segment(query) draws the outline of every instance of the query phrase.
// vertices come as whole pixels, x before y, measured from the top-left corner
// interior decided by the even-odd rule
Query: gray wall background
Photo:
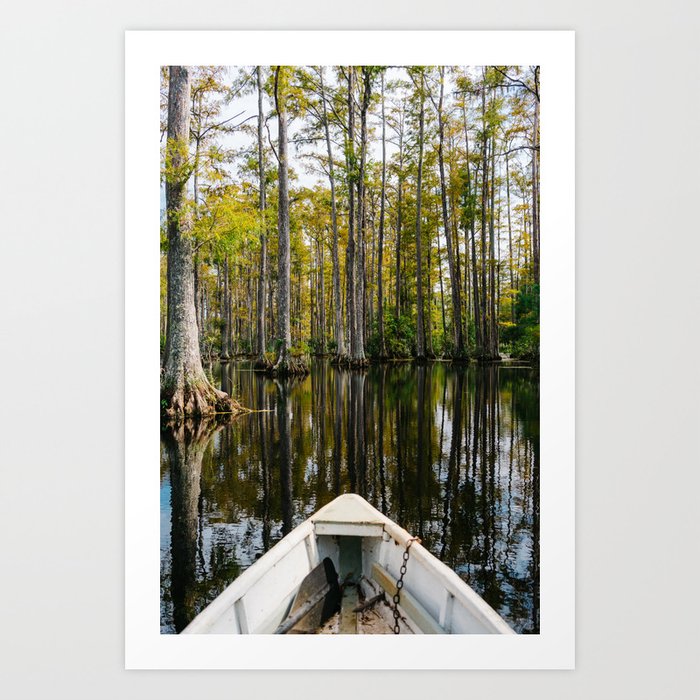
[[[7,698],[169,698],[263,696],[355,698],[374,692],[409,698],[449,695],[498,698],[687,698],[697,691],[698,482],[698,340],[698,91],[697,4],[673,0],[660,3],[609,0],[481,3],[356,0],[346,7],[318,1],[250,4],[205,0],[198,3],[126,0],[108,5],[83,0],[5,4],[0,34],[0,103],[0,360],[3,370],[0,406],[0,536],[2,541],[0,588],[0,683]],[[570,672],[129,672],[123,671],[123,30],[128,29],[243,29],[247,28],[575,29],[577,39],[577,670]]]

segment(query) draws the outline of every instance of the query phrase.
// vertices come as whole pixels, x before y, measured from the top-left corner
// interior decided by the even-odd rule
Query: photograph
[[[147,235],[160,238],[160,629],[162,635],[540,635],[540,253],[550,242],[540,235],[540,177],[540,65],[371,65],[160,65],[160,229]]]
[[[7,97],[0,192],[4,193],[1,350],[7,371],[0,462],[3,467],[3,695],[13,699],[146,700],[218,696],[353,699],[368,684],[375,695],[423,700],[464,693],[493,700],[680,700],[697,696],[697,627],[679,584],[697,579],[695,496],[700,486],[691,440],[699,424],[694,390],[699,244],[686,206],[697,194],[699,91],[689,89],[688,68],[697,64],[699,5],[609,2],[463,4],[360,1],[344,14],[317,0],[240,5],[124,2],[76,7],[41,0],[13,5],[1,27]],[[674,207],[661,195],[662,174],[673,173]],[[649,617],[650,601],[662,602],[663,614]]]

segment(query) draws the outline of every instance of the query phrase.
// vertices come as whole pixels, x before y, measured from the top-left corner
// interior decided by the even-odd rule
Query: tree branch
[[[540,101],[539,91],[533,89],[525,83],[523,81],[513,78],[496,66],[493,66],[494,69],[510,82],[511,85],[516,86],[522,87],[533,95],[534,95],[538,102]]]

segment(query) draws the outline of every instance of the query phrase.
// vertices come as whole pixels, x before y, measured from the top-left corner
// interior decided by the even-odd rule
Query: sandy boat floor
[[[318,631],[319,634],[340,634],[344,633],[349,634],[393,634],[392,626],[375,610],[368,610],[356,614],[356,632],[350,631],[340,632],[340,623],[341,613],[339,612],[333,615]],[[379,605],[385,605],[385,603],[379,603]]]
[[[393,609],[383,598],[364,610],[355,613],[353,609],[364,603],[364,598],[355,586],[347,586],[344,591],[341,603],[341,610],[333,615],[325,624],[318,629],[317,634],[393,634]],[[402,634],[411,634],[412,632],[401,619],[400,626]]]

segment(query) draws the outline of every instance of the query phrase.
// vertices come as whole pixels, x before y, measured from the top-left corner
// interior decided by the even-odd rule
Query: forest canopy
[[[406,358],[499,361],[504,355],[539,360],[540,217],[539,212],[539,68],[510,66],[464,67],[302,66],[186,67],[188,115],[181,116],[189,137],[171,138],[173,67],[161,71],[162,220],[161,235],[161,344],[164,368],[176,313],[172,290],[173,240],[185,241],[193,261],[184,274],[191,276],[197,339],[200,354],[225,360],[240,354],[256,357],[259,367],[298,370],[310,354],[331,355],[337,363],[361,367],[371,360]],[[179,226],[173,238],[173,211],[167,200],[176,203]]]

